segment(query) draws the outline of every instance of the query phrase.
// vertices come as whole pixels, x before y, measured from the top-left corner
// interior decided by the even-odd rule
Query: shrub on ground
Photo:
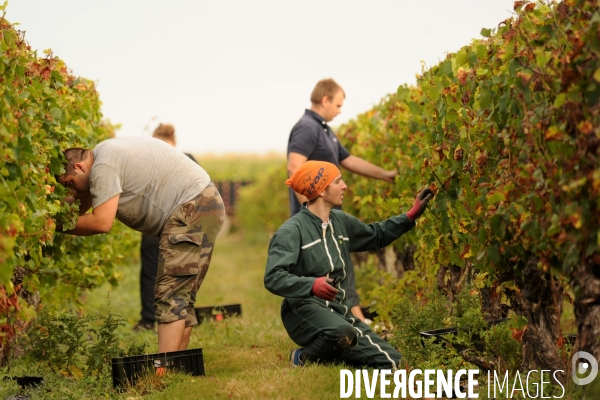
[[[117,266],[133,249],[138,239],[118,223],[111,234],[85,238],[54,233],[58,219],[68,227],[76,218],[75,207],[64,206],[61,201],[68,193],[54,178],[63,171],[63,150],[70,147],[91,148],[100,141],[113,136],[114,126],[103,120],[100,110],[101,103],[93,81],[73,76],[63,61],[46,50],[42,56],[31,50],[24,33],[15,29],[2,14],[0,18],[0,122],[0,254],[0,365],[9,353],[9,340],[19,331],[26,328],[29,321],[35,316],[38,302],[70,301],[76,304],[83,289],[97,286],[107,281],[115,283],[119,274]],[[6,2],[0,9],[5,12]]]

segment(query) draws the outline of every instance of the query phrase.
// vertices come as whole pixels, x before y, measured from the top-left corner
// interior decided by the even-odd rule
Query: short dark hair
[[[81,148],[68,148],[63,153],[65,157],[66,161],[65,165],[66,175],[70,175],[74,174],[75,164],[84,160],[87,159],[89,150]]]
[[[323,97],[327,97],[331,101],[340,90],[345,98],[345,93],[339,84],[332,79],[328,78],[319,81],[314,88],[310,99],[313,104],[320,104],[323,98]]]

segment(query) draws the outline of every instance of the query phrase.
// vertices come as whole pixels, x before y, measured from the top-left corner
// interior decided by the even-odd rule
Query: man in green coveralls
[[[378,223],[365,224],[354,217],[334,208],[341,206],[346,186],[337,167],[331,163],[319,161],[306,161],[286,182],[293,190],[307,198],[307,206],[283,224],[271,239],[264,279],[265,286],[270,292],[284,297],[281,308],[282,321],[291,339],[302,347],[291,351],[290,359],[292,366],[302,366],[306,361],[317,362],[345,362],[351,365],[396,370],[401,357],[400,353],[381,338],[350,312],[351,306],[346,297],[348,287],[347,272],[351,265],[350,252],[360,252],[385,247],[415,226],[414,220],[421,216],[433,194],[429,188],[420,191],[411,210]]]

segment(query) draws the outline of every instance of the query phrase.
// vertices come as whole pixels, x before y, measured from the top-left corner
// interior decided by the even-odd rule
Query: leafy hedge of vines
[[[600,14],[594,1],[570,0],[555,4],[515,2],[516,17],[502,22],[496,31],[482,29],[483,40],[475,40],[421,75],[415,87],[402,86],[378,106],[342,127],[338,133],[352,153],[387,168],[399,168],[399,177],[393,186],[354,176],[347,177],[353,197],[353,212],[365,220],[380,220],[391,213],[407,211],[419,187],[429,185],[438,191],[430,211],[417,226],[416,235],[408,235],[400,240],[418,243],[418,259],[426,265],[463,265],[469,260],[476,270],[496,275],[507,269],[515,268],[530,255],[538,257],[540,267],[547,271],[553,269],[569,276],[578,265],[587,261],[600,265],[600,47]]]
[[[74,208],[62,205],[60,200],[68,194],[56,181],[54,176],[62,171],[62,150],[71,147],[92,147],[100,141],[113,136],[114,126],[102,120],[101,103],[93,81],[71,75],[64,62],[47,51],[41,57],[25,42],[24,33],[16,30],[3,16],[0,20],[0,304],[0,346],[36,314],[31,299],[39,293],[42,300],[49,302],[77,302],[81,290],[97,286],[107,281],[116,282],[119,262],[135,242],[128,229],[121,225],[114,226],[112,234],[81,238],[54,233],[57,218],[73,222],[75,217]],[[0,10],[5,12],[6,3]]]

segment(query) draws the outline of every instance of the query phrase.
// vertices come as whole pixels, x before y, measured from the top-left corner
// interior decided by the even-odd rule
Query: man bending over
[[[158,351],[162,353],[187,349],[192,327],[197,324],[194,306],[197,292],[208,270],[216,237],[223,223],[225,211],[222,199],[205,170],[177,149],[158,139],[142,137],[127,137],[106,140],[97,145],[93,150],[74,148],[65,150],[66,173],[58,177],[58,181],[73,193],[65,200],[70,203],[80,200],[79,215],[76,227],[63,233],[84,236],[108,232],[112,227],[115,217],[129,227],[150,236],[159,237],[159,261],[155,292],[156,318],[158,322]]]

